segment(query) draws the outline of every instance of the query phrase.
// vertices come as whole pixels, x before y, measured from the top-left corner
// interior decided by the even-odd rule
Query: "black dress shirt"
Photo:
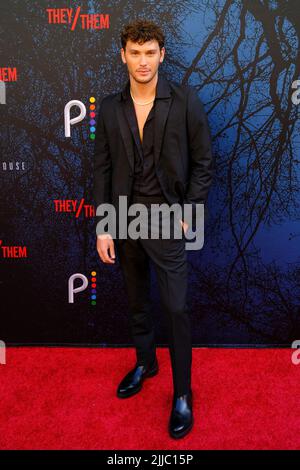
[[[127,111],[126,115],[128,119],[129,126],[131,130],[134,147],[134,179],[132,193],[144,196],[163,196],[160,184],[156,175],[154,160],[154,130],[155,108],[156,98],[145,122],[143,130],[143,140],[141,141],[139,133],[138,123],[133,101],[130,94],[130,85],[128,81],[125,93],[123,93],[123,97],[126,101]]]

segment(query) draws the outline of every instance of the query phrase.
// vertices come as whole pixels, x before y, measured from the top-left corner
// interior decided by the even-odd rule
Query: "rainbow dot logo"
[[[91,301],[91,305],[94,306],[96,305],[96,280],[97,282],[96,275],[97,275],[96,271],[92,271],[91,274],[91,296],[90,294]]]
[[[95,117],[96,116],[95,111],[95,101],[97,100],[93,96],[89,98],[90,105],[89,107],[90,113],[89,111],[90,121],[89,120],[90,128],[90,132],[89,136],[91,140],[94,140],[95,138],[95,133],[96,129],[95,124],[96,124]]]

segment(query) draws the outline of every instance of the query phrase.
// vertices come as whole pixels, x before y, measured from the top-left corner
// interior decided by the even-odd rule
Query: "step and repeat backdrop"
[[[96,250],[95,209],[92,193],[94,135],[100,101],[105,95],[122,90],[127,80],[127,70],[120,57],[120,32],[124,25],[137,18],[145,18],[160,24],[166,36],[166,57],[158,72],[168,79],[195,86],[206,109],[211,130],[216,171],[208,199],[204,248],[188,252],[190,276],[188,301],[192,320],[194,345],[215,346],[289,346],[300,337],[300,229],[299,186],[300,20],[298,0],[187,0],[126,1],[7,0],[0,3],[1,33],[0,85],[1,141],[1,225],[0,229],[1,297],[0,340],[7,344],[90,345],[131,345],[126,292],[118,261],[113,266],[102,263]],[[152,266],[152,292],[157,344],[167,345],[166,323],[160,305],[155,276]]]

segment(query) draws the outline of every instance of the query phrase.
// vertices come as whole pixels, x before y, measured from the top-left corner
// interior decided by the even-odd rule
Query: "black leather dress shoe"
[[[120,383],[117,390],[117,396],[120,398],[126,398],[131,396],[137,393],[141,390],[144,379],[148,377],[152,377],[157,375],[159,369],[158,364],[157,358],[155,358],[154,362],[148,366],[140,365],[136,364],[136,366],[130,371],[128,373],[123,379]]]
[[[171,437],[177,439],[185,436],[192,428],[194,422],[192,408],[192,389],[190,392],[181,396],[173,397],[172,409],[169,422],[169,433]]]

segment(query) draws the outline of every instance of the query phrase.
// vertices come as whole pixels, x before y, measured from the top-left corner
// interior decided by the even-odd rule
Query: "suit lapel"
[[[160,156],[162,143],[166,122],[170,108],[171,102],[172,100],[170,96],[169,98],[165,98],[157,100],[156,104],[154,120],[154,155],[155,165],[157,165]]]
[[[116,111],[118,121],[120,130],[124,145],[127,157],[128,158],[131,169],[134,170],[134,150],[133,146],[132,135],[125,116],[124,113],[123,107],[121,102],[117,102]]]

